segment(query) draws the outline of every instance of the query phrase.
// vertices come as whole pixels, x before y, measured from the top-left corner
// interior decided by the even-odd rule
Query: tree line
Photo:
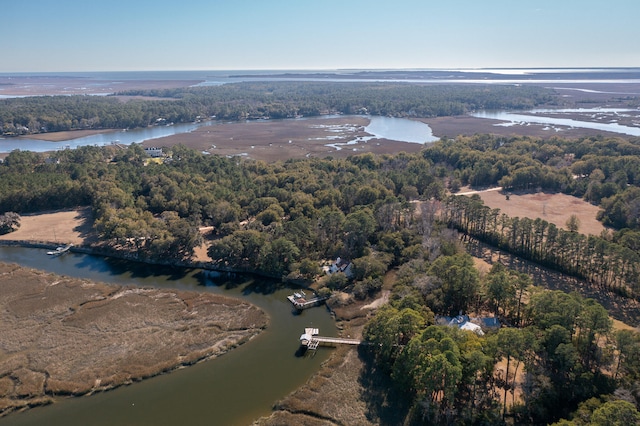
[[[255,271],[279,277],[292,273],[301,274],[300,265],[341,256],[348,259],[366,258],[372,244],[389,253],[388,264],[394,265],[420,252],[420,236],[411,228],[414,206],[407,201],[416,197],[440,197],[444,189],[440,180],[433,175],[430,162],[417,155],[401,155],[378,158],[370,155],[342,160],[312,159],[273,164],[204,155],[181,146],[172,147],[170,160],[160,164],[149,162],[143,149],[138,145],[132,145],[123,150],[107,147],[86,147],[52,153],[45,162],[44,155],[20,151],[11,152],[0,166],[0,211],[32,212],[83,205],[92,205],[94,227],[104,244],[142,259],[174,258],[187,259],[201,242],[199,227],[211,226],[213,238],[208,251],[213,261],[221,267]]]
[[[461,114],[481,109],[521,109],[552,104],[558,101],[551,90],[527,86],[469,85],[413,85],[384,83],[244,82],[212,87],[125,91],[117,94],[127,96],[143,96],[147,99],[132,99],[122,102],[115,96],[55,96],[6,99],[0,100],[0,122],[3,135],[19,135],[81,129],[96,129],[148,127],[161,121],[177,123],[214,118],[224,120],[242,120],[260,118],[276,119],[329,114],[365,114],[405,117],[430,117]]]
[[[533,219],[528,218],[510,217],[484,205],[478,195],[470,196],[450,196],[443,203],[443,219],[448,225],[476,238],[521,257],[582,279],[604,291],[615,291],[626,296],[637,297],[640,291],[640,255],[637,251],[625,246],[594,235],[587,235],[559,228],[555,225],[539,218]]]

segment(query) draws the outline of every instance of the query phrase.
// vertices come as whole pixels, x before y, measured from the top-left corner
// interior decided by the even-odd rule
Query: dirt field
[[[267,326],[268,319],[262,310],[245,302],[213,294],[172,290],[133,288],[89,282],[0,263],[0,337],[0,416],[13,410],[52,402],[54,395],[80,395],[116,387],[220,355],[249,340]]]
[[[114,129],[103,129],[99,130],[76,130],[68,131],[52,132],[39,134],[35,134],[27,136],[27,138],[32,139],[56,142],[80,138],[97,134],[112,132]]]
[[[460,190],[460,195],[478,193],[485,205],[491,208],[499,208],[501,212],[511,217],[527,217],[533,219],[540,218],[555,225],[560,228],[566,229],[566,223],[571,215],[576,215],[580,222],[579,232],[588,235],[600,235],[605,228],[596,218],[599,208],[576,197],[560,193],[546,193],[542,192],[532,193],[511,193],[508,201],[504,192],[495,190],[485,191],[473,191],[467,187]]]
[[[238,156],[270,162],[295,158],[318,157],[323,158],[327,156],[340,157],[369,152],[377,154],[389,154],[401,152],[418,152],[423,148],[422,144],[376,139],[365,142],[355,142],[359,137],[370,136],[363,129],[369,123],[369,119],[361,116],[314,118],[295,120],[282,120],[254,121],[243,123],[225,123],[202,127],[190,133],[176,135],[144,142],[143,146],[163,146],[170,147],[177,144],[182,144],[193,149],[223,156]]]
[[[47,242],[55,244],[70,244],[81,245],[96,241],[91,229],[90,208],[83,208],[77,209],[21,216],[20,224],[20,228],[14,232],[0,236],[0,240],[11,240],[41,242]]]

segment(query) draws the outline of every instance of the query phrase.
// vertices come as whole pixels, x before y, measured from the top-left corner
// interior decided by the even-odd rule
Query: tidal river
[[[97,134],[79,138],[55,142],[33,139],[27,137],[13,138],[0,138],[0,153],[8,153],[17,149],[38,152],[54,151],[59,149],[72,148],[83,146],[102,146],[117,142],[118,144],[127,145],[134,143],[141,143],[145,141],[190,132],[202,126],[213,125],[223,122],[213,121],[197,123],[185,123],[168,126],[157,126],[128,130],[120,130]],[[428,125],[417,121],[401,118],[370,116],[370,123],[364,130],[374,136],[365,139],[379,138],[416,143],[432,142],[437,140]],[[302,119],[284,119],[287,120],[306,120]],[[329,118],[337,116],[326,116],[323,118]],[[244,122],[237,122],[241,126]]]
[[[318,327],[323,335],[336,336],[336,327],[325,307],[310,308],[299,315],[293,315],[286,296],[293,291],[281,283],[252,277],[206,274],[202,270],[163,268],[95,256],[71,253],[58,257],[47,256],[45,250],[10,247],[0,247],[0,261],[13,263],[58,274],[117,284],[212,292],[240,298],[256,305],[266,311],[271,320],[267,329],[251,341],[220,357],[130,385],[89,396],[59,399],[52,405],[34,408],[23,413],[13,413],[0,420],[0,425],[186,425],[246,425],[261,416],[270,415],[272,404],[306,382],[330,353],[331,349],[322,347],[314,357],[297,356],[299,337],[307,326]]]

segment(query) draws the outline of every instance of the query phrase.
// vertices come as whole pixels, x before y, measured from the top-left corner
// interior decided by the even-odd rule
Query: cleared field
[[[86,244],[96,239],[92,231],[90,219],[91,212],[90,208],[82,208],[80,209],[75,209],[21,216],[20,225],[19,229],[11,233],[0,236],[0,240],[11,240],[41,242],[46,242],[60,244],[68,244],[70,243],[75,245]]]
[[[560,228],[566,229],[566,223],[571,215],[576,215],[580,222],[579,232],[588,235],[600,235],[602,231],[606,229],[596,218],[599,208],[579,198],[560,193],[546,193],[542,192],[530,193],[510,193],[508,201],[505,193],[497,190],[473,191],[468,188],[461,188],[460,194],[477,193],[489,208],[498,208],[503,213],[511,217],[527,217],[531,219],[540,218],[555,225]]]

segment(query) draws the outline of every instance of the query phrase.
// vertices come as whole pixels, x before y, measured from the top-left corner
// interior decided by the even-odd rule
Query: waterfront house
[[[145,148],[144,149],[146,154],[152,158],[159,158],[163,157],[163,152],[162,148],[154,147],[147,147]]]
[[[495,317],[481,317],[471,318],[466,315],[459,315],[455,317],[437,316],[435,320],[437,325],[443,325],[454,326],[464,330],[472,331],[473,332],[480,336],[484,335],[484,332],[492,329],[496,329],[500,328],[500,321]]]
[[[341,272],[345,274],[349,278],[351,278],[353,274],[352,267],[352,263],[338,257],[332,264],[323,268],[326,274],[329,275],[337,272]]]

